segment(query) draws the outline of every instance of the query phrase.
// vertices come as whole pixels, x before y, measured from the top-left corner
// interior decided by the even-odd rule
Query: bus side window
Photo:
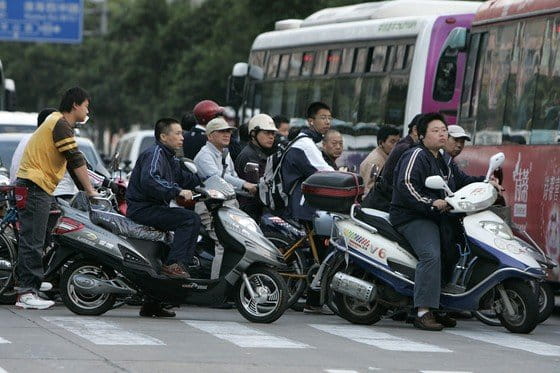
[[[271,55],[268,63],[267,76],[269,78],[276,78],[278,70],[280,54],[275,54]]]
[[[457,72],[457,63],[458,55],[453,56],[442,56],[439,61],[436,74],[433,96],[434,100],[442,102],[448,102],[453,98],[455,87]]]
[[[546,25],[544,33],[545,37],[544,43],[542,49],[542,56],[538,70],[533,118],[530,137],[530,144],[549,144],[560,143],[560,17],[547,19]]]

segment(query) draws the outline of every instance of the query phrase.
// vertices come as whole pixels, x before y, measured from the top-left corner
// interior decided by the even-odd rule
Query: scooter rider
[[[143,152],[139,157],[132,172],[126,194],[127,207],[127,217],[138,223],[154,227],[161,230],[174,231],[174,238],[166,263],[162,267],[162,273],[172,278],[183,279],[190,278],[189,274],[185,269],[191,260],[200,228],[200,218],[195,212],[182,208],[169,206],[170,201],[180,196],[188,201],[192,199],[192,189],[200,184],[198,176],[190,172],[175,156],[174,151],[182,146],[183,138],[182,129],[178,121],[172,118],[162,118],[155,123],[155,144]],[[174,313],[162,309],[160,305],[146,302],[140,312],[140,316],[150,316],[173,317]]]
[[[207,143],[203,146],[194,159],[198,174],[204,180],[214,175],[218,175],[233,186],[236,191],[244,190],[252,194],[256,194],[256,184],[250,183],[238,177],[232,160],[227,149],[230,142],[233,129],[223,118],[219,117],[210,121],[206,127]],[[206,206],[202,203],[195,204],[195,211],[199,214],[203,224],[215,244],[215,253],[211,270],[211,279],[215,279],[219,277],[224,250],[216,235],[212,225],[212,217]],[[237,207],[237,200],[230,200],[223,204]]]
[[[255,163],[259,165],[259,177],[262,177],[264,173],[268,156],[271,155],[274,148],[276,135],[278,131],[272,118],[266,114],[262,113],[254,116],[248,123],[248,129],[251,140],[242,150],[235,161],[235,169],[240,178],[247,180],[249,175],[245,175],[245,165],[250,162]],[[239,196],[238,198],[241,209],[251,216],[255,220],[258,222],[263,212],[263,206],[256,197],[251,197]]]
[[[446,212],[449,208],[442,191],[431,190],[424,186],[425,179],[432,175],[441,175],[454,191],[457,187],[453,178],[449,179],[448,167],[440,150],[444,147],[448,137],[447,126],[443,117],[436,113],[430,113],[421,117],[417,125],[420,144],[404,153],[396,167],[390,211],[390,220],[397,230],[406,237],[417,255],[419,261],[416,267],[414,293],[414,307],[418,309],[418,314],[414,321],[414,326],[424,330],[439,331],[446,327],[452,327],[456,325],[456,321],[447,315],[433,314],[429,309],[438,309],[440,304],[441,280],[441,246],[439,225],[442,219],[442,213]],[[478,181],[474,178],[469,182]]]

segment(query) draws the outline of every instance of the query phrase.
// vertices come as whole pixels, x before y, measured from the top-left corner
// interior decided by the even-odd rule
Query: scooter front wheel
[[[262,323],[271,323],[278,319],[285,311],[287,304],[288,292],[286,284],[282,277],[275,270],[262,266],[258,266],[249,269],[239,280],[235,289],[235,300],[237,308],[241,315],[251,322]]]
[[[61,297],[65,306],[73,312],[79,315],[100,315],[113,308],[117,297],[113,294],[89,294],[80,290],[74,285],[73,278],[77,275],[89,275],[104,280],[110,279],[114,274],[112,270],[92,261],[84,260],[79,260],[72,263],[63,271],[60,284]]]
[[[502,309],[498,316],[503,326],[510,331],[514,333],[530,333],[538,324],[538,296],[534,291],[532,287],[529,283],[519,280],[504,282],[504,289],[510,304],[513,310],[513,313],[510,312],[502,299]]]

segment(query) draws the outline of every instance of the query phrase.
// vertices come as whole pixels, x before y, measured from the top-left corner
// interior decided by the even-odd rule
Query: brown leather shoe
[[[436,321],[436,320],[432,312],[427,312],[421,317],[417,317],[415,318],[413,323],[415,327],[422,330],[433,331],[440,331],[442,330],[444,326]]]
[[[441,314],[435,313],[437,314],[434,314],[436,322],[437,322],[447,328],[451,328],[456,326],[457,324],[456,320],[452,318],[447,314]]]
[[[174,263],[170,265],[163,265],[162,268],[162,273],[173,279],[189,279],[190,275],[181,265],[177,263]]]

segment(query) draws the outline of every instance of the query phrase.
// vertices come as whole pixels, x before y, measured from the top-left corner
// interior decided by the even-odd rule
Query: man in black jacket
[[[415,327],[426,330],[438,331],[445,327],[452,327],[456,325],[455,321],[446,315],[434,314],[429,309],[439,309],[441,286],[441,263],[442,251],[440,225],[446,222],[445,214],[449,209],[443,191],[428,189],[424,184],[428,176],[441,175],[453,191],[473,182],[481,181],[481,177],[474,177],[458,172],[453,162],[449,168],[446,158],[449,156],[440,150],[445,146],[448,137],[447,126],[441,114],[429,113],[421,117],[417,125],[420,143],[403,154],[396,167],[390,211],[390,220],[397,230],[406,237],[418,257],[418,262],[415,274],[414,297],[414,306],[419,310],[414,322]]]
[[[200,218],[195,212],[182,208],[169,206],[171,200],[181,197],[187,200],[192,200],[192,189],[201,183],[198,176],[190,172],[175,156],[175,149],[182,147],[183,137],[181,127],[177,120],[170,118],[162,118],[155,123],[155,144],[143,152],[139,157],[132,172],[126,194],[127,206],[127,216],[137,223],[151,226],[163,231],[174,231],[174,239],[166,262],[162,267],[162,273],[172,278],[185,279],[191,277],[185,269],[193,257],[196,241],[200,228]],[[140,313],[144,316],[160,316],[167,317],[174,316],[174,313],[164,310],[158,305],[145,303]]]
[[[248,163],[255,163],[259,165],[259,177],[262,177],[264,173],[268,156],[271,155],[274,147],[277,129],[273,120],[269,115],[261,113],[251,118],[248,124],[248,129],[251,140],[242,150],[235,161],[235,169],[239,177],[252,183],[255,183],[259,180],[251,180],[249,175],[245,174],[245,165]],[[257,197],[238,196],[240,208],[258,222],[262,214],[263,206],[260,202]]]
[[[393,178],[395,169],[399,160],[405,151],[416,145],[418,141],[417,125],[423,114],[417,114],[408,125],[408,135],[399,141],[390,152],[382,170],[379,170],[380,175],[374,186],[373,190],[368,193],[361,204],[363,207],[372,208],[389,212],[393,189]]]

